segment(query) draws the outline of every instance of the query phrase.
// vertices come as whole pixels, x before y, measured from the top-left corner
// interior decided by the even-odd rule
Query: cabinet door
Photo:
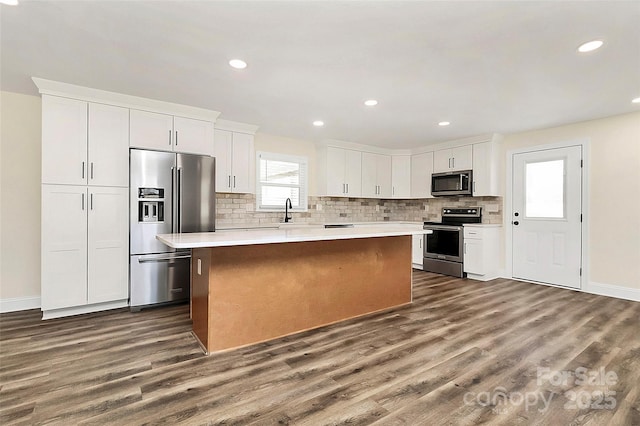
[[[497,173],[497,163],[494,159],[494,149],[491,142],[473,144],[473,196],[498,196]]]
[[[424,235],[412,235],[412,264],[417,265],[423,266],[423,247]]]
[[[361,184],[362,186],[361,193],[363,197],[377,197],[378,195],[377,172],[376,174],[377,166],[377,154],[362,152],[361,165],[362,169],[361,178]]]
[[[41,305],[43,311],[62,308],[85,305],[87,301],[87,191],[85,186],[57,185],[42,185],[42,214],[41,295]]]
[[[358,151],[345,150],[345,172],[346,194],[350,197],[359,197],[362,193],[362,153]]]
[[[233,132],[232,161],[231,169],[232,173],[232,191],[239,193],[251,193],[253,188],[251,176],[255,166],[254,147],[254,135]]]
[[[485,274],[483,255],[483,243],[482,239],[465,239],[464,243],[463,266],[464,272],[481,275]]]
[[[407,198],[411,196],[411,156],[407,155],[394,155],[392,158],[392,166],[391,170],[392,174],[392,197],[397,198]]]
[[[411,196],[415,198],[432,198],[431,191],[431,176],[433,172],[434,162],[434,152],[428,152],[411,156]]]
[[[129,109],[108,105],[89,103],[88,146],[88,185],[113,186],[127,187],[129,180]]]
[[[128,244],[128,189],[111,187],[90,187],[89,192],[88,215],[88,288],[87,298],[89,304],[128,299],[128,259],[129,255]]]
[[[214,150],[213,154],[216,159],[216,182],[215,186],[217,192],[232,192],[232,174],[231,169],[232,147],[232,140],[233,136],[232,132],[223,130],[215,129],[214,132]]]
[[[451,149],[445,149],[443,150],[438,150],[433,153],[433,172],[437,173],[450,171],[452,167],[452,153]]]
[[[169,115],[131,109],[130,112],[130,146],[133,147],[169,151],[173,151],[173,116]]]
[[[214,127],[212,122],[181,117],[174,117],[174,127],[175,137],[174,150],[178,152],[190,153],[204,155],[213,155],[214,149],[213,131]]]
[[[392,170],[391,155],[378,155],[376,161],[376,170],[378,190],[378,197],[386,198],[390,198],[392,194]]]
[[[339,196],[345,196],[346,192],[345,169],[346,171],[346,154],[344,149],[329,147],[327,148],[326,171],[327,187],[326,195]]]
[[[42,183],[53,184],[64,184],[81,185],[87,183],[87,102],[53,96],[42,95]]]
[[[472,170],[472,159],[473,155],[472,153],[473,149],[472,145],[463,146],[452,148],[452,170]]]

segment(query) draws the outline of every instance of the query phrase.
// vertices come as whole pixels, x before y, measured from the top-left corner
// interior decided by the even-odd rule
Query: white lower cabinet
[[[128,291],[128,189],[116,187],[93,187],[70,185],[42,185],[42,263],[41,302],[44,319],[112,308],[127,305]]]
[[[414,268],[422,269],[423,265],[423,249],[424,235],[412,235],[412,263]]]
[[[463,268],[468,278],[485,281],[498,278],[499,274],[499,259],[501,255],[499,240],[501,227],[498,225],[493,226],[481,225],[464,225],[464,232]]]

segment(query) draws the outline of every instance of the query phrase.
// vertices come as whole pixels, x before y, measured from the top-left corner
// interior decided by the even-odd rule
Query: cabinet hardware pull
[[[82,179],[86,178],[85,177],[85,163],[83,160],[82,165]]]
[[[476,183],[474,180],[473,185],[473,193],[477,192],[476,191]]]
[[[349,187],[347,182],[346,187],[346,193],[349,193]]]
[[[466,251],[467,243],[464,243],[464,254],[466,254]]]
[[[233,188],[237,187],[236,186],[236,177],[234,174],[233,179]]]
[[[231,188],[231,175],[229,175],[228,178],[228,188]]]
[[[91,193],[90,196],[90,210],[93,210],[93,193]]]
[[[91,162],[90,171],[90,175],[91,179],[94,179],[94,164],[95,163]]]
[[[85,210],[85,195],[83,192],[82,197],[82,210]]]
[[[176,129],[175,134],[175,144],[177,147],[178,143],[178,132]]]
[[[169,130],[169,145],[173,144],[172,143],[172,132],[173,131]]]
[[[453,169],[454,167],[455,169],[455,158],[456,157],[452,158]]]

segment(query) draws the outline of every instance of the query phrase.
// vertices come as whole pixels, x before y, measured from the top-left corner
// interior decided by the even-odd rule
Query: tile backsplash
[[[482,215],[482,222],[490,224],[502,224],[503,201],[501,197],[443,197],[428,199],[409,199],[405,200],[387,199],[351,198],[315,196],[310,196],[308,200],[309,208],[307,212],[295,212],[291,213],[294,223],[340,223],[378,221],[440,221],[442,207],[460,207],[479,206],[483,208]],[[216,196],[217,205],[216,226],[221,229],[234,226],[251,224],[255,225],[276,224],[281,222],[284,217],[284,205],[281,212],[255,212],[256,199],[254,194],[241,194],[219,193]]]

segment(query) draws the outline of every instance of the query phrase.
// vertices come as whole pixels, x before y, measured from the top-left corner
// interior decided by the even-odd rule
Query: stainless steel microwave
[[[434,196],[472,196],[472,170],[466,170],[464,171],[458,171],[432,174],[431,189],[431,194]]]

